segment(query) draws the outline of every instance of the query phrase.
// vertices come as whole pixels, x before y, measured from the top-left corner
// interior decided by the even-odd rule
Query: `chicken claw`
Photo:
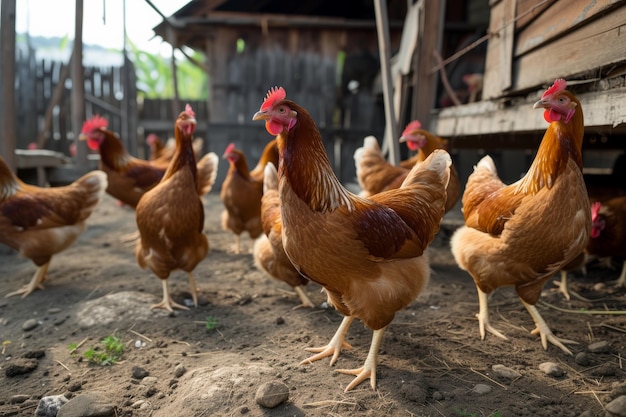
[[[28,285],[26,285],[19,289],[5,295],[5,298],[20,295],[24,298],[26,297],[37,289],[43,290],[44,288],[42,284],[44,280],[45,282],[47,271],[49,266],[49,262],[37,268],[37,270]]]
[[[345,336],[354,318],[351,316],[345,316],[335,334],[326,346],[317,348],[306,348],[305,350],[316,354],[300,362],[300,365],[308,364],[310,363],[332,355],[330,363],[331,367],[337,360],[342,348],[352,349],[352,346],[345,341]]]
[[[570,355],[573,355],[569,349],[563,345],[563,343],[578,344],[578,342],[570,340],[557,338],[552,332],[538,311],[535,306],[528,304],[522,300],[521,301],[526,308],[535,322],[536,328],[530,332],[534,335],[539,334],[541,338],[541,342],[544,350],[547,350],[547,343],[548,341],[558,347],[566,353]]]
[[[510,340],[499,331],[490,325],[489,321],[488,308],[488,299],[487,294],[482,291],[477,287],[479,302],[479,311],[476,315],[479,321],[479,329],[481,337],[481,341],[485,339],[485,330],[492,334],[504,340]]]
[[[294,309],[305,308],[310,308],[314,307],[314,305],[305,292],[302,285],[298,286],[296,286],[293,288],[296,293],[298,296],[301,302],[301,304],[293,308]]]
[[[183,305],[181,305],[173,301],[169,294],[169,292],[167,284],[167,280],[162,280],[163,292],[163,300],[159,303],[152,305],[151,309],[161,308],[173,312],[174,308],[182,310],[189,310],[189,308]]]
[[[369,378],[372,389],[376,390],[376,371],[379,348],[386,326],[381,329],[373,331],[372,341],[370,347],[365,363],[361,368],[353,369],[340,369],[335,371],[345,374],[356,376],[354,380],[345,388],[344,392],[348,392],[365,380]]]
[[[565,299],[569,301],[571,299],[568,286],[567,278],[567,272],[563,270],[561,270],[561,280],[559,281],[553,281],[554,285],[558,288],[554,288],[553,290],[561,292],[564,295]]]

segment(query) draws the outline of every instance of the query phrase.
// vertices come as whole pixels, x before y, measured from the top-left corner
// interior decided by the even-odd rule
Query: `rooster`
[[[253,252],[256,266],[274,278],[290,285],[296,292],[301,302],[300,307],[313,307],[314,305],[306,294],[303,288],[309,282],[294,267],[285,253],[282,241],[282,224],[280,210],[280,200],[278,192],[278,185],[277,172],[273,163],[269,162],[265,167],[261,213],[262,223],[264,233],[255,242]]]
[[[90,149],[99,151],[100,155],[99,168],[107,174],[108,182],[107,193],[127,205],[134,208],[143,194],[152,188],[160,181],[169,165],[169,160],[148,161],[133,157],[127,152],[117,134],[107,129],[108,123],[105,118],[96,115],[84,122],[81,132],[80,139],[86,141]],[[205,194],[212,187],[213,165],[212,157],[207,155],[197,162],[198,171],[197,192],[201,195]]]
[[[163,300],[150,308],[163,308],[168,310],[188,308],[173,301],[169,295],[167,279],[172,271],[180,269],[188,273],[191,293],[194,305],[197,306],[197,291],[193,275],[193,271],[199,262],[207,256],[209,248],[208,240],[203,233],[204,221],[204,209],[203,204],[197,192],[197,169],[192,144],[196,123],[195,115],[191,107],[187,105],[185,111],[181,112],[175,123],[175,133],[176,149],[172,160],[161,181],[153,188],[145,193],[136,207],[136,221],[140,236],[135,252],[138,264],[143,269],[148,268],[162,280]],[[209,153],[213,173],[212,178],[214,183],[216,177],[219,159],[215,153]]]
[[[295,268],[304,276],[324,287],[329,303],[346,316],[327,346],[309,349],[316,354],[301,363],[307,363],[331,356],[331,366],[335,363],[343,347],[348,347],[345,336],[353,319],[360,318],[373,332],[372,342],[365,364],[359,369],[338,371],[356,376],[344,390],[348,391],[367,379],[375,390],[378,351],[384,332],[397,311],[410,304],[426,285],[430,272],[426,249],[438,230],[444,211],[451,159],[447,152],[438,150],[411,171],[400,188],[373,195],[367,199],[356,196],[342,186],[332,169],[319,130],[308,112],[293,101],[287,100],[285,90],[281,87],[269,91],[260,109],[254,116],[253,120],[264,120],[267,131],[273,136],[277,135],[280,159],[278,173],[283,230],[282,239],[285,251]]]
[[[85,223],[99,202],[107,186],[106,174],[101,171],[91,171],[68,186],[49,188],[42,188],[24,183],[15,176],[4,160],[0,156],[0,242],[19,252],[20,256],[31,259],[38,267],[29,284],[18,290],[10,293],[5,296],[21,295],[23,299],[37,289],[43,289],[42,282],[45,280],[51,257],[72,245],[85,228]]]
[[[542,140],[534,160],[525,176],[515,183],[507,186],[499,178],[493,161],[488,155],[482,158],[468,179],[462,200],[465,225],[456,231],[451,239],[451,250],[460,268],[469,272],[477,287],[479,303],[478,317],[480,334],[483,340],[487,331],[503,339],[508,339],[489,323],[487,294],[502,286],[513,286],[537,326],[531,333],[540,335],[542,346],[546,349],[549,341],[567,353],[572,353],[563,343],[576,343],[555,337],[535,306],[546,280],[580,255],[588,243],[591,226],[590,204],[582,174],[582,144],[584,127],[582,106],[575,95],[566,90],[566,81],[558,78],[535,104],[533,108],[545,108],[544,117],[550,124]]]
[[[446,149],[444,140],[421,128],[421,123],[416,120],[407,125],[400,138],[400,142],[406,142],[409,149],[417,152],[414,156],[401,162],[399,166],[394,166],[386,161],[375,137],[369,136],[364,139],[364,145],[356,150],[354,154],[357,178],[362,190],[360,196],[365,197],[390,189],[398,188],[412,167],[417,163],[422,161],[436,149]],[[456,170],[453,165],[450,170],[450,179],[447,191],[446,213],[454,207],[460,196],[460,184]]]
[[[266,145],[257,165],[253,171],[249,171],[248,164],[245,156],[241,150],[235,148],[233,143],[229,144],[222,157],[228,160],[230,165],[221,189],[220,196],[224,206],[221,219],[223,230],[229,230],[235,234],[236,238],[234,253],[241,253],[241,234],[247,231],[252,239],[258,238],[263,232],[261,221],[261,201],[263,190],[263,172],[266,162],[279,163],[275,139]]]

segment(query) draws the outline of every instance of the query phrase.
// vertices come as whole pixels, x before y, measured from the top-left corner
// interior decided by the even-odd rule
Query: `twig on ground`
[[[471,367],[469,369],[473,372],[481,376],[495,384],[508,391],[508,388],[504,385],[498,382],[484,374],[480,373]]]
[[[131,329],[128,330],[128,331],[145,340],[149,342],[152,342],[152,340],[146,336],[135,331]]]
[[[60,361],[59,360],[55,360],[57,363],[67,370],[67,372],[71,375],[72,373],[70,369],[64,364]]]
[[[358,403],[352,401],[338,400],[322,400],[324,401],[320,401],[309,403],[307,403],[303,404],[303,407],[320,408],[324,407],[328,407],[336,405],[349,405],[356,406],[357,404]]]
[[[75,351],[79,349],[84,343],[90,339],[90,337],[86,337],[78,343],[73,349],[69,351],[70,355],[74,353],[75,353]]]
[[[568,309],[555,306],[544,301],[539,301],[539,303],[545,306],[561,312],[577,314],[601,315],[626,315],[626,311],[622,310],[580,310]]]

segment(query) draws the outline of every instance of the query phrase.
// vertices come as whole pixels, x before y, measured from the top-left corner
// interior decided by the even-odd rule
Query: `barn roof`
[[[154,32],[175,47],[188,46],[198,49],[203,49],[206,38],[213,28],[227,26],[256,27],[266,30],[272,27],[291,28],[345,29],[376,30],[374,4],[373,0],[358,0],[347,2],[339,2],[335,0],[280,1],[270,0],[192,0],[182,8],[153,28]],[[389,24],[391,30],[402,30],[407,7],[406,0],[387,0]]]

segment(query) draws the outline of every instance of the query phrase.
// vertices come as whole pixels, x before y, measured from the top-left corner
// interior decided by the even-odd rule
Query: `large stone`
[[[116,417],[116,407],[103,393],[95,392],[80,394],[69,401],[60,408],[57,417]]]
[[[59,410],[69,400],[63,395],[57,395],[53,396],[47,396],[40,399],[39,403],[35,412],[35,417],[57,417]]]
[[[289,399],[289,389],[286,384],[278,381],[272,381],[263,384],[258,388],[255,397],[255,401],[260,405],[267,408],[274,408],[285,402]]]

